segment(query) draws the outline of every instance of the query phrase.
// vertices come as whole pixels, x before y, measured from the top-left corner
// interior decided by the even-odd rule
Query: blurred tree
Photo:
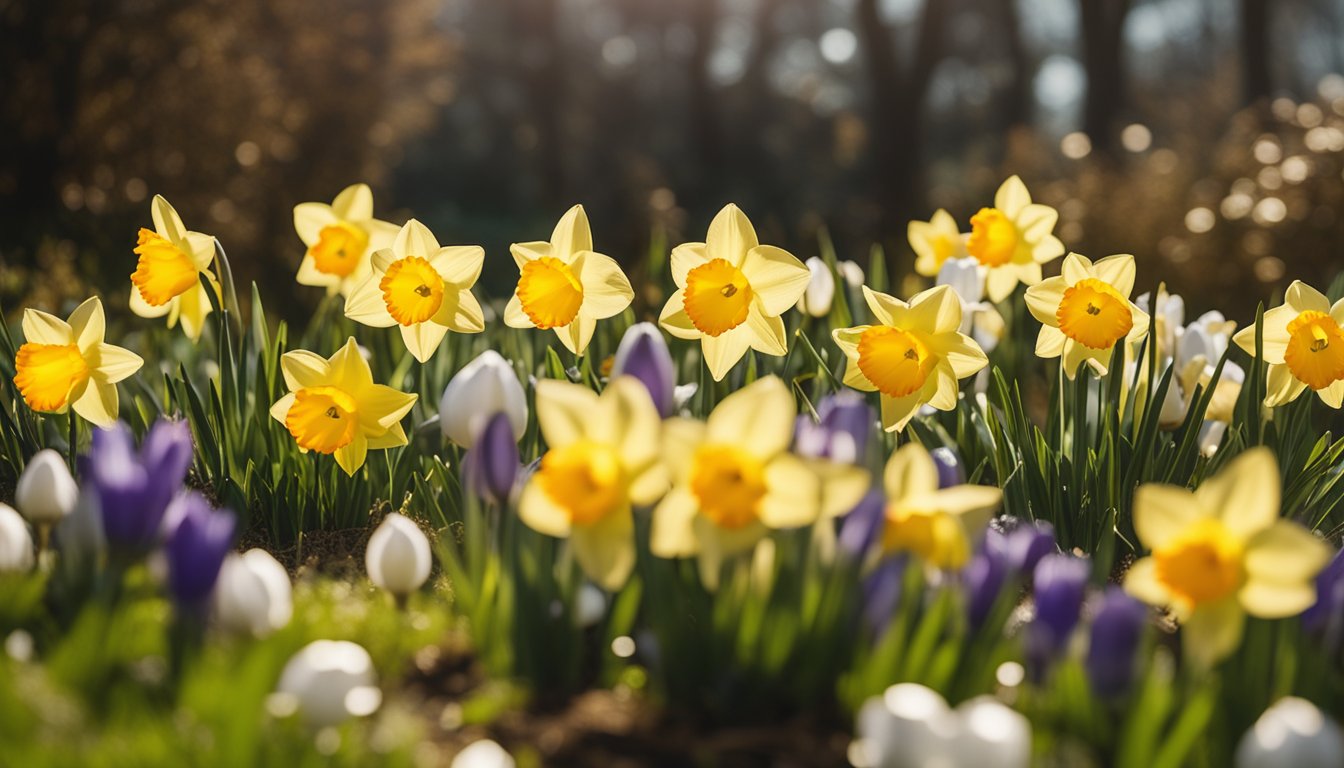
[[[1123,38],[1126,17],[1131,7],[1131,0],[1079,0],[1080,41],[1087,78],[1083,127],[1090,139],[1094,151],[1101,160],[1112,158],[1117,151],[1117,122],[1125,107],[1124,43]]]
[[[1243,102],[1249,105],[1268,100],[1272,92],[1272,81],[1270,67],[1270,0],[1240,0],[1240,23]]]

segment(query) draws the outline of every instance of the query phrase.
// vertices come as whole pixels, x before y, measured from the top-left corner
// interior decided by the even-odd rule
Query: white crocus
[[[844,260],[837,263],[837,269],[850,289],[855,290],[859,290],[864,283],[866,278],[863,270],[856,262],[848,260]]]
[[[481,739],[469,745],[456,755],[451,764],[450,768],[515,768],[515,759],[500,745],[491,739]]]
[[[1297,697],[1287,697],[1270,706],[1242,738],[1235,754],[1235,768],[1277,768],[1282,765],[1296,768],[1338,768],[1344,764],[1344,737],[1338,725],[1310,702]]]
[[[318,729],[339,724],[349,718],[368,715],[377,710],[381,703],[381,692],[377,685],[372,659],[362,646],[347,641],[317,640],[304,647],[285,664],[276,691],[282,702],[272,706],[272,711],[284,711],[296,708],[305,722]]]
[[[26,523],[16,510],[0,502],[0,572],[25,572],[31,570],[34,562],[33,543]]]
[[[810,274],[808,286],[797,303],[798,310],[810,316],[819,318],[828,315],[832,306],[836,287],[834,275],[825,261],[817,257],[810,257],[805,262]]]
[[[242,554],[231,553],[222,564],[214,591],[214,617],[219,626],[227,631],[259,638],[264,637],[285,626],[290,620],[293,608],[291,583],[287,572],[281,564],[265,550],[253,548]]]
[[[398,513],[390,513],[370,536],[366,551],[366,567],[369,577],[375,584],[391,593],[400,600],[416,590],[427,580],[432,564],[431,548],[427,538],[417,525],[408,518]]]
[[[494,350],[487,350],[460,370],[449,382],[440,401],[440,427],[445,437],[462,447],[470,448],[478,435],[492,416],[501,412],[507,414],[516,439],[521,437],[527,425],[528,415],[527,398],[519,379],[512,366]]]
[[[936,285],[949,285],[962,303],[962,319],[959,332],[972,337],[986,353],[995,348],[1003,336],[1005,325],[1003,318],[993,304],[985,301],[985,275],[987,270],[974,258],[950,258],[944,262],[936,278]]]
[[[62,456],[52,449],[44,449],[35,454],[30,460],[19,478],[15,492],[15,501],[19,511],[38,529],[47,529],[72,512],[78,501],[78,488]]]
[[[872,697],[861,707],[856,728],[858,739],[851,752],[853,763],[861,768],[924,768],[928,766],[967,766],[992,765],[1004,768],[1025,768],[1030,764],[1032,735],[1029,721],[1022,715],[991,696],[982,696],[965,702],[952,710],[940,694],[922,685],[905,683],[892,686],[880,697]]]

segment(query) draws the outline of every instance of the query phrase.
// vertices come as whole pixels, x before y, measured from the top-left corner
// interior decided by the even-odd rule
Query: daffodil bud
[[[1281,765],[1296,768],[1338,768],[1344,753],[1344,738],[1338,725],[1307,700],[1287,696],[1268,708],[1242,738],[1235,755],[1235,768],[1276,768]]]
[[[314,728],[319,728],[336,725],[351,717],[365,716],[377,710],[381,703],[381,692],[377,685],[372,659],[364,648],[352,642],[319,640],[306,645],[286,663],[275,691],[285,705],[272,704],[272,710],[287,711],[297,709],[304,721]]]
[[[72,512],[78,500],[78,488],[63,458],[55,450],[43,449],[33,456],[19,478],[15,492],[15,502],[20,512],[35,526],[48,526],[53,525]]]
[[[261,638],[285,626],[292,616],[292,589],[289,577],[283,566],[265,550],[253,548],[242,554],[232,553],[228,555],[220,569],[213,600],[214,618],[217,624],[226,631]]]
[[[11,507],[0,502],[0,572],[25,572],[33,568],[34,558],[32,538],[24,519]]]
[[[527,398],[521,384],[511,365],[495,351],[487,350],[459,371],[449,382],[440,401],[440,427],[445,437],[460,446],[470,448],[491,416],[500,412],[506,413],[512,426],[515,439],[521,438],[526,427],[528,416]]]
[[[501,746],[497,742],[487,739],[481,739],[469,745],[456,755],[451,764],[450,768],[515,768],[516,763],[512,756]]]
[[[810,275],[807,287],[797,304],[798,310],[813,317],[824,317],[830,312],[835,292],[835,279],[830,269],[824,261],[817,257],[810,257],[805,262]]]
[[[631,326],[625,333],[616,352],[611,373],[613,379],[620,375],[630,375],[639,380],[648,391],[661,416],[665,418],[673,414],[676,383],[674,364],[665,340],[660,330],[653,323],[643,322]]]
[[[428,578],[432,562],[431,549],[427,538],[415,523],[401,514],[393,513],[387,516],[370,537],[366,551],[366,568],[371,581],[401,599],[420,588]]]

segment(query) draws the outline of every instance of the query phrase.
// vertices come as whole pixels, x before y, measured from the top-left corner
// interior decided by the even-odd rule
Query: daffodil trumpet
[[[1331,304],[1325,295],[1301,281],[1294,281],[1286,291],[1284,304],[1264,312],[1260,325],[1261,342],[1260,359],[1268,364],[1264,406],[1273,407],[1290,403],[1310,388],[1329,407],[1339,409],[1344,401],[1344,298]],[[1256,326],[1250,326],[1236,333],[1232,340],[1250,355],[1256,356]]]
[[[198,340],[204,328],[205,318],[214,308],[209,292],[214,292],[216,299],[221,295],[219,281],[210,268],[217,255],[217,244],[213,236],[187,230],[176,210],[161,196],[156,195],[150,205],[154,229],[140,228],[134,253],[138,256],[136,268],[130,277],[132,284],[129,301],[130,311],[143,318],[167,317],[168,328],[172,328],[180,322],[184,333],[193,341]]]
[[[370,277],[372,254],[391,246],[400,229],[394,224],[374,218],[374,203],[372,193],[367,184],[355,184],[344,189],[331,203],[307,202],[296,205],[293,212],[295,231],[306,247],[295,280],[302,285],[324,287],[329,295],[347,296]]]
[[[1128,346],[1137,343],[1148,331],[1150,317],[1129,299],[1135,279],[1134,259],[1129,255],[1117,255],[1104,258],[1095,263],[1080,254],[1071,253],[1064,259],[1061,275],[1047,279],[1027,289],[1025,298],[1028,309],[1042,325],[1036,344],[1036,355],[1044,359],[1061,358],[1062,371],[1070,379],[1075,378],[1080,367],[1085,363],[1099,375],[1105,375],[1111,362],[1113,348],[1123,340]]]

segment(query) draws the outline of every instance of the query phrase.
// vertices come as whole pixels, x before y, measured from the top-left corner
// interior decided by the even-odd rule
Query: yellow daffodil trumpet
[[[929,452],[918,443],[908,443],[893,453],[884,470],[883,483],[887,500],[880,544],[883,555],[905,552],[915,553],[928,567],[948,571],[960,569],[968,563],[976,542],[982,535],[994,511],[1002,502],[1002,491],[994,487],[966,484],[940,489],[937,468]]]
[[[194,341],[198,340],[204,328],[205,318],[212,310],[210,299],[201,281],[204,274],[218,297],[220,293],[218,280],[209,267],[215,257],[215,237],[187,230],[174,208],[161,196],[156,195],[150,205],[155,230],[140,228],[134,252],[138,258],[136,269],[131,275],[130,310],[142,318],[156,318],[166,316],[170,328],[180,323],[185,334]]]
[[[928,277],[936,277],[947,260],[965,257],[967,255],[965,237],[960,231],[955,219],[944,209],[938,209],[929,221],[910,221],[907,229],[908,241],[917,256],[914,268],[918,274]]]
[[[998,188],[992,208],[983,208],[971,218],[972,230],[965,244],[966,251],[987,268],[986,289],[991,300],[997,302],[1007,298],[1019,282],[1031,286],[1042,280],[1041,266],[1064,254],[1063,244],[1051,233],[1058,219],[1058,212],[1051,207],[1033,202],[1025,184],[1016,176],[1012,176]]]
[[[1143,338],[1149,328],[1149,316],[1129,299],[1135,277],[1134,259],[1129,255],[1117,255],[1104,258],[1094,263],[1077,253],[1070,253],[1064,260],[1061,275],[1045,280],[1027,290],[1025,298],[1029,310],[1042,324],[1036,346],[1036,354],[1043,359],[1059,357],[1065,374],[1071,379],[1076,377],[1080,365],[1085,363],[1100,375],[1106,373],[1114,345],[1123,338],[1132,344]]]
[[[391,223],[373,218],[374,203],[371,189],[365,184],[355,184],[344,189],[331,203],[307,202],[296,205],[293,212],[295,230],[306,247],[296,278],[301,285],[325,287],[329,293],[347,296],[368,278],[371,271],[371,254],[391,246],[400,228]]]
[[[1294,400],[1308,389],[1315,391],[1322,401],[1332,408],[1339,408],[1344,400],[1344,298],[1332,305],[1323,294],[1302,281],[1294,281],[1287,290],[1284,304],[1264,312],[1262,327],[1262,356],[1268,367],[1264,405],[1270,407],[1282,405]],[[1241,329],[1233,338],[1234,342],[1250,355],[1255,356],[1255,326]]]

